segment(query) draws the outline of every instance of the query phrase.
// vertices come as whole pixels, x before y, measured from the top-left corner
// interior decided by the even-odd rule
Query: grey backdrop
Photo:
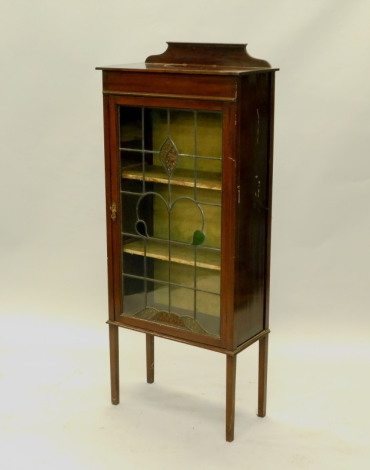
[[[38,335],[52,323],[68,328],[96,328],[104,338],[107,313],[101,72],[95,71],[94,66],[142,61],[149,55],[164,51],[166,41],[219,42],[247,42],[249,54],[267,60],[281,70],[277,73],[271,293],[271,325],[276,346],[290,344],[292,348],[286,357],[299,356],[304,350],[314,352],[313,344],[336,351],[349,345],[354,361],[369,356],[370,169],[369,146],[370,111],[369,2],[365,0],[272,0],[230,1],[189,0],[185,2],[164,0],[131,2],[120,0],[2,1],[0,5],[1,92],[0,161],[0,195],[1,217],[0,246],[0,319],[4,344],[13,345],[12,339],[27,327],[27,336]],[[18,354],[30,354],[23,341],[16,341]],[[361,375],[361,387],[370,385]]]

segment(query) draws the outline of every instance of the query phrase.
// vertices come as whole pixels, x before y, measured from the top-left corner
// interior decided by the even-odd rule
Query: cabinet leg
[[[233,356],[227,355],[226,374],[226,440],[231,443],[234,439],[234,432],[235,410],[235,395],[236,375],[236,371],[237,355]]]
[[[263,418],[266,414],[266,403],[267,381],[267,375],[268,353],[268,334],[259,340],[259,357],[258,380],[258,416]]]
[[[112,404],[116,405],[119,404],[119,346],[118,327],[113,325],[109,325],[109,330],[110,352],[110,364],[111,386],[111,398]]]
[[[154,382],[154,336],[150,334],[146,334],[146,361],[147,379],[147,383],[151,383],[150,384]]]

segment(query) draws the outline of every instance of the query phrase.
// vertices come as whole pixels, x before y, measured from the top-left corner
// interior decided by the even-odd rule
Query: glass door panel
[[[181,109],[119,106],[119,125],[122,225],[122,273],[123,315],[142,319],[216,337],[220,336],[220,278],[222,162],[222,113]]]

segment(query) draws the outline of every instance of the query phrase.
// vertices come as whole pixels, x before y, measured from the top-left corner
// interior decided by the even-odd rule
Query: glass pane
[[[143,156],[141,152],[121,151],[121,175],[122,177],[121,190],[125,191],[136,192],[142,192],[143,190]]]
[[[121,106],[119,111],[120,123],[120,153],[122,233],[123,314],[203,334],[219,335],[220,321],[220,264],[222,165],[222,113],[164,108],[126,107]]]
[[[193,200],[185,198],[179,198],[173,204],[170,216],[170,232],[171,240],[178,241],[192,245],[195,231],[204,231],[204,219],[202,210],[197,203]]]
[[[169,285],[166,283],[147,281],[147,288],[148,289],[147,296],[147,303],[146,308],[154,308],[155,310],[168,312],[169,306]]]
[[[153,206],[154,202],[153,200],[155,196],[150,192],[147,192],[140,196],[137,200],[136,210],[134,215],[135,217],[135,230],[137,234],[146,237],[153,237]]]
[[[145,276],[145,245],[143,239],[135,238],[131,238],[123,241],[123,259],[122,261],[123,273],[143,277]]]
[[[135,227],[136,223],[136,207],[139,197],[139,196],[135,194],[125,193],[121,193],[121,200],[122,222],[122,232],[137,235]]]
[[[169,242],[160,242],[153,240],[148,240],[146,253],[147,259],[147,277],[155,280],[169,282]]]
[[[197,289],[210,292],[216,293],[220,294],[220,271],[202,268],[197,268]]]
[[[176,313],[180,315],[189,315],[193,317],[194,307],[194,290],[180,287],[171,285],[170,288],[170,293],[171,297],[170,301],[171,303],[170,308],[172,313]]]
[[[198,247],[197,252],[196,279],[196,288],[200,290],[217,293],[220,293],[220,277],[221,255],[220,251],[203,249]]]
[[[127,178],[122,178],[121,189],[123,191],[129,192],[132,193],[142,193],[143,191],[143,181],[136,180]]]
[[[221,207],[217,206],[199,204],[203,211],[205,223],[204,224],[204,231],[206,235],[204,246],[219,248],[221,247]]]
[[[179,153],[182,154],[187,154],[194,155],[195,151],[195,136],[194,111],[172,110],[170,112],[170,135],[172,139],[175,143]]]
[[[194,171],[195,171],[196,158],[193,157],[195,156],[180,156],[178,164],[176,170],[176,172],[182,175],[184,174],[189,176],[193,181],[195,177]],[[183,171],[181,170],[186,170],[188,171]]]
[[[204,205],[207,204],[221,206],[221,196],[222,192],[218,191],[202,189],[191,187],[188,187],[177,185],[172,184],[171,191],[172,199],[175,200],[180,197],[184,197],[193,198],[196,202],[201,203],[204,211]]]
[[[220,325],[219,323],[220,301],[220,296],[197,291],[196,298],[196,317],[198,321],[202,324],[207,331],[214,334],[218,334]]]
[[[174,284],[178,284],[184,286],[194,288],[195,280],[194,278],[195,274],[195,246],[187,246],[181,245],[171,244],[171,252],[170,275],[170,282]]]
[[[153,192],[156,194],[153,197],[153,217],[155,221],[153,228],[153,237],[158,238],[164,240],[169,240],[169,225],[170,221],[168,207],[168,191],[163,185],[157,184],[153,184]]]
[[[216,157],[221,158],[222,154],[222,114],[214,112],[197,112],[197,154],[200,156]]]
[[[163,143],[168,135],[168,112],[166,109],[156,108],[147,108],[144,112],[144,120],[145,124],[144,137],[144,146],[145,150],[150,150],[159,151]]]
[[[136,314],[141,311],[145,308],[145,281],[141,279],[132,278],[125,276],[123,278],[123,314],[132,316]]]
[[[142,108],[132,107],[121,107],[120,118],[120,142],[121,148],[136,149],[142,149]]]
[[[144,162],[145,162],[144,167],[144,171],[143,178],[146,183],[159,183],[162,185],[167,185],[168,181],[168,176],[165,170],[161,164],[157,155],[153,154],[148,154],[150,155],[145,155]]]
[[[198,157],[197,160],[197,171],[201,173],[199,174],[205,178],[207,175],[213,177],[211,176],[216,177],[216,175],[221,175],[222,167],[222,161],[219,159],[204,158]]]
[[[197,314],[200,313],[215,316],[219,315],[220,307],[220,296],[218,295],[201,292],[197,291],[196,302],[196,310]]]

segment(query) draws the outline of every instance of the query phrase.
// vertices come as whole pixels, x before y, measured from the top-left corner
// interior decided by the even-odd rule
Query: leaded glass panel
[[[220,336],[220,278],[222,162],[222,113],[181,109],[120,106],[119,111],[119,132],[121,173],[122,245],[122,271],[123,315],[135,317],[207,335]]]

